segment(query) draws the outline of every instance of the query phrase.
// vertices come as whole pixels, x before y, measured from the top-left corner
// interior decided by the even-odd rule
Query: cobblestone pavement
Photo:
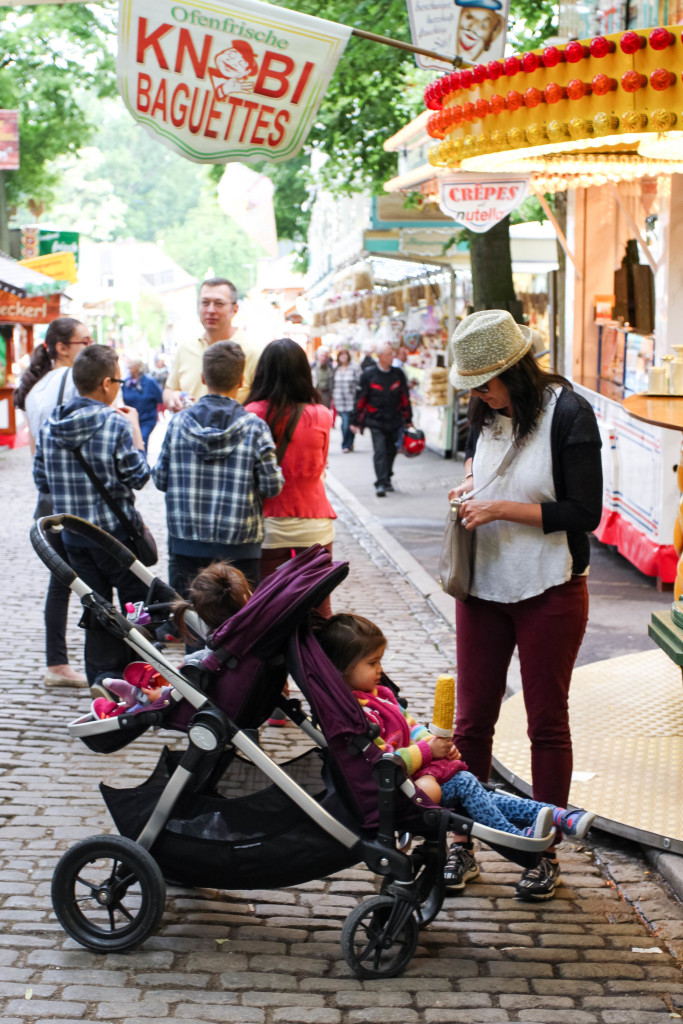
[[[47,574],[32,551],[27,536],[33,502],[28,451],[0,453],[4,517],[5,604],[9,627],[2,637],[0,687],[2,691],[0,809],[4,824],[0,846],[0,1017],[2,1024],[98,1021],[114,1024],[143,1024],[150,1020],[318,1024],[519,1022],[549,1024],[649,1024],[683,1016],[683,909],[635,848],[599,834],[562,849],[563,884],[554,900],[540,906],[517,903],[511,896],[518,871],[496,854],[481,850],[482,876],[459,897],[448,899],[435,923],[421,933],[418,951],[404,976],[384,982],[360,982],[351,976],[340,952],[340,930],[347,913],[376,888],[375,879],[362,867],[284,890],[238,892],[169,888],[165,915],[158,931],[138,952],[122,956],[90,954],[65,936],[52,912],[48,890],[57,857],[78,839],[113,829],[96,788],[102,779],[116,786],[138,784],[153,767],[163,744],[183,745],[172,733],[146,735],[119,753],[99,757],[65,734],[65,723],[88,709],[85,691],[42,689],[42,603]],[[436,675],[454,664],[453,635],[352,517],[341,507],[335,554],[351,562],[351,575],[335,594],[334,604],[377,618],[389,637],[387,667],[420,715],[428,714]],[[263,729],[263,745],[280,761],[307,747],[293,727]],[[140,496],[140,507],[157,537],[164,537],[162,500],[150,484]],[[70,636],[75,665],[81,663],[77,603],[72,599]]]

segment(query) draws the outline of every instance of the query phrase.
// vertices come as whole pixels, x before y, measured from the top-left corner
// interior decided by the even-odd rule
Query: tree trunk
[[[467,232],[470,250],[474,311],[489,309],[508,309],[519,323],[522,318],[522,305],[516,298],[513,283],[509,231],[509,215],[485,233]]]

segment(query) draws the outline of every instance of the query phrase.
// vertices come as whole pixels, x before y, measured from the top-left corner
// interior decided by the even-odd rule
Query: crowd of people
[[[238,307],[236,289],[224,278],[203,282],[197,303],[204,334],[181,344],[168,371],[161,361],[150,372],[140,359],[129,357],[125,377],[114,349],[93,343],[85,325],[65,316],[51,323],[17,389],[15,403],[26,410],[35,450],[33,475],[39,493],[36,516],[54,512],[80,516],[127,543],[126,524],[142,526],[133,495],[151,478],[166,498],[170,584],[185,601],[196,591],[196,581],[214,565],[229,563],[244,582],[244,595],[288,560],[315,543],[332,550],[336,514],[325,492],[324,477],[334,419],[341,417],[341,451],[351,454],[357,433],[367,428],[371,434],[377,498],[393,491],[392,474],[399,438],[413,421],[404,354],[387,344],[361,367],[343,347],[333,361],[327,348],[319,348],[312,363],[299,343],[283,337],[255,352],[233,322]],[[456,601],[457,707],[452,741],[411,740],[411,726],[383,692],[380,663],[386,641],[379,630],[364,620],[332,618],[329,597],[317,609],[330,626],[320,629],[321,641],[381,733],[377,740],[391,749],[416,749],[425,775],[437,773],[439,795],[448,805],[471,806],[534,836],[542,824],[572,835],[583,834],[590,820],[566,811],[572,766],[568,708],[570,678],[587,622],[588,533],[599,522],[602,498],[600,439],[593,411],[562,376],[542,371],[533,355],[531,333],[504,311],[491,310],[464,317],[449,344],[450,379],[455,389],[471,391],[464,479],[447,497],[460,500],[461,527],[477,534],[469,597]],[[513,648],[518,647],[532,756],[533,801],[510,807],[478,789],[489,780],[493,737]],[[47,685],[98,685],[104,676],[123,676],[133,654],[85,613],[85,678],[68,664],[65,635],[69,590],[51,579],[45,607]],[[141,583],[81,537],[65,530],[55,546],[86,584],[111,601],[115,589],[122,607],[146,597]],[[554,843],[538,866],[525,872],[515,891],[520,900],[551,899],[560,878]],[[445,883],[456,892],[479,873],[474,848],[465,836],[455,836],[445,868]],[[151,468],[146,456],[149,437],[163,408],[171,413],[157,462]],[[112,500],[101,501],[103,487]]]

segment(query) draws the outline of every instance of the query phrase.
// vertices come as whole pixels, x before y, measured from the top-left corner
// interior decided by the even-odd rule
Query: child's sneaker
[[[464,890],[466,882],[479,876],[480,870],[472,851],[462,844],[452,843],[450,849],[449,855],[445,865],[443,875],[446,888],[452,891]]]
[[[534,823],[523,831],[522,835],[536,839],[545,838],[553,831],[553,809],[549,806],[544,806],[538,813]]]
[[[596,816],[595,813],[589,812],[583,809],[566,810],[562,808],[556,808],[554,818],[555,825],[560,828],[563,834],[567,836],[579,839],[583,838],[590,828]]]
[[[517,884],[515,890],[515,898],[520,900],[533,902],[538,901],[544,901],[553,898],[557,884],[561,882],[559,862],[544,856],[537,866],[526,870]]]

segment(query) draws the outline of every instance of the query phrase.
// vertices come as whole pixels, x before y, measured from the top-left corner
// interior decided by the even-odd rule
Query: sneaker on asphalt
[[[466,882],[479,876],[480,870],[472,851],[460,843],[452,843],[449,854],[444,869],[444,881],[447,889],[455,891],[464,889]]]
[[[525,836],[536,839],[547,837],[553,830],[553,812],[551,807],[545,805],[539,812],[535,820],[534,824],[525,829],[523,833]]]
[[[558,860],[552,861],[547,857],[543,857],[537,866],[526,870],[517,884],[515,891],[515,898],[530,902],[547,900],[553,898],[556,887],[561,881],[559,864]]]
[[[579,839],[583,838],[590,828],[596,816],[595,813],[589,812],[583,809],[565,810],[557,823],[563,834],[567,836]]]

